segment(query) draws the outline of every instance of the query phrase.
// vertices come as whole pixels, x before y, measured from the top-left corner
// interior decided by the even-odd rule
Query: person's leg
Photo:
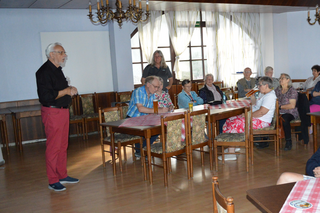
[[[59,179],[63,179],[67,177],[67,153],[69,134],[69,110],[67,109],[60,109],[59,121],[60,125],[59,133],[57,132],[56,134],[60,135],[60,141],[61,139],[59,154],[58,153],[57,166],[57,172]]]
[[[155,135],[151,137],[150,140],[150,145],[152,145],[156,139],[157,139],[159,135]],[[136,154],[139,154],[140,156],[140,145],[138,142],[136,145],[135,143],[136,150]],[[147,146],[146,145],[146,141],[144,138],[143,143],[143,147]]]
[[[285,135],[286,144],[284,150],[291,150],[292,146],[291,133],[291,128],[290,123],[293,119],[294,121],[294,116],[291,114],[282,114],[282,118],[284,119],[282,123],[283,124],[283,128]]]
[[[227,119],[221,119],[223,120],[219,120],[219,133],[222,133],[223,131],[223,126],[226,122]]]
[[[59,133],[59,122],[57,125],[57,121],[59,117],[59,109],[54,108],[42,107],[41,112],[42,119],[45,129],[46,139],[47,137],[46,146],[46,164],[47,174],[49,182],[49,184],[53,184],[59,182],[59,177],[57,173],[57,164],[59,152],[61,145],[61,135],[57,134],[58,131]]]
[[[294,182],[300,181],[304,179],[303,175],[302,174],[287,172],[283,172],[285,173],[282,173],[277,182],[277,185],[289,183]]]

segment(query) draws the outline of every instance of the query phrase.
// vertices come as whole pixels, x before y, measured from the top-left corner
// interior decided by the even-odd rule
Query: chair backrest
[[[116,107],[118,107],[122,109],[121,112],[122,112],[121,115],[121,119],[125,119],[127,116],[128,109],[129,107],[128,103],[120,103],[116,104]]]
[[[224,88],[224,82],[222,81],[216,81],[212,83],[217,86],[221,89],[222,88]]]
[[[203,82],[199,82],[201,83],[196,83],[196,91],[199,95],[199,90],[204,87],[205,83]]]
[[[96,108],[97,104],[97,98],[95,94],[95,93],[91,94],[83,94],[79,96],[80,102],[81,104],[82,114],[85,115],[91,114],[97,112]]]
[[[126,92],[117,92],[116,95],[116,101],[119,102],[125,102],[130,101],[132,93],[132,91],[128,91]]]
[[[186,127],[185,130],[185,143],[182,142],[182,131],[183,123],[185,127],[188,125],[187,122],[187,115],[185,111],[183,114],[174,115],[170,115],[166,117],[162,116],[161,117],[161,133],[162,147],[165,153],[177,151],[182,149],[187,145],[188,141],[188,137],[189,137],[187,128]]]
[[[105,108],[103,109],[99,108],[99,122],[100,124],[104,122],[110,122],[120,120],[121,118],[122,109],[118,107],[108,107],[110,108]],[[107,137],[109,134],[109,128],[107,128]],[[101,126],[100,127],[101,129]]]
[[[213,201],[214,213],[233,213],[235,212],[233,198],[229,196],[227,197],[224,196],[221,192],[219,188],[219,187],[218,177],[216,176],[213,177],[212,178],[212,183],[213,197]]]
[[[211,125],[208,125],[208,133],[210,134],[206,134],[206,118],[208,122],[208,124],[212,123],[210,121],[210,109],[203,109],[205,110],[201,110],[190,112],[188,114],[188,127],[190,135],[190,142],[192,145],[197,144],[199,144],[207,141],[211,141]],[[192,120],[192,125],[191,122],[191,118]]]

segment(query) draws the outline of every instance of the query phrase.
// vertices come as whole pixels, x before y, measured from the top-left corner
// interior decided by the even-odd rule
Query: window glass
[[[141,68],[141,64],[133,64],[132,67],[133,65],[133,70],[134,84],[141,84],[141,79],[142,75]]]
[[[200,27],[196,27],[194,30],[191,41],[191,45],[194,46],[202,45],[201,44],[201,40]]]
[[[139,47],[139,33],[136,33],[131,39],[131,47]]]
[[[170,61],[171,60],[170,53],[170,48],[169,47],[167,48],[157,48],[163,53],[164,57],[164,58],[166,61]]]
[[[198,59],[202,59],[202,48],[200,47],[192,47],[191,50],[192,58],[193,60]]]
[[[188,61],[186,62],[179,62],[179,65],[180,71],[182,75],[182,76],[181,80],[186,79],[190,79],[191,75],[190,70],[190,62]]]
[[[202,60],[200,61],[192,61],[192,68],[193,80],[202,79],[203,79],[203,73]]]
[[[130,50],[132,51],[132,62],[135,63],[137,62],[141,62],[140,51],[140,49],[134,49]]]
[[[189,48],[185,48],[187,49],[179,56],[179,60],[189,60],[190,59]]]

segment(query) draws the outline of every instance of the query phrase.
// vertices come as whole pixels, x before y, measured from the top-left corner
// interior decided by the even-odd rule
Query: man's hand
[[[159,113],[167,113],[169,109],[170,108],[164,107],[163,108],[159,108]]]
[[[77,88],[72,86],[70,86],[70,92],[71,96],[73,96],[77,94],[78,92]]]

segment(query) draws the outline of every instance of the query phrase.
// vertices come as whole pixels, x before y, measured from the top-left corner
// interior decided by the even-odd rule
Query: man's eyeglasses
[[[159,89],[161,87],[159,86],[155,86],[154,84],[150,83],[155,89]]]
[[[61,55],[66,54],[66,52],[64,51],[52,51]]]

